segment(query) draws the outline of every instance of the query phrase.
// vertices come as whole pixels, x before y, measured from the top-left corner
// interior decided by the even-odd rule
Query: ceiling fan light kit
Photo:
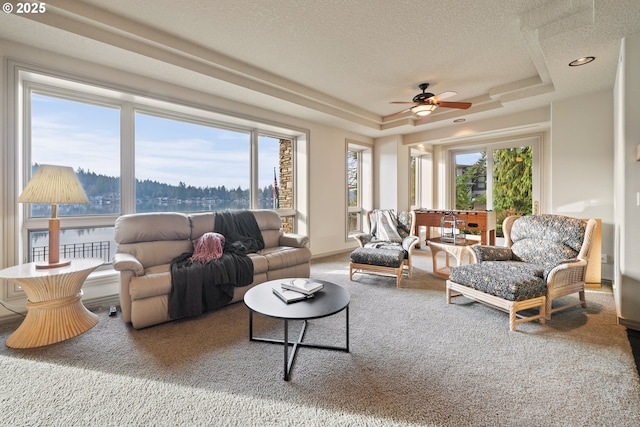
[[[411,108],[412,113],[416,116],[421,117],[427,116],[437,109],[438,105],[436,104],[421,104]]]

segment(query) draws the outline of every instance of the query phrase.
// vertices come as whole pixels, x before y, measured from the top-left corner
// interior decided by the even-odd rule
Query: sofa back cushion
[[[203,212],[201,213],[194,213],[189,215],[190,220],[192,229],[190,238],[195,242],[205,233],[214,231],[215,219],[215,212]]]
[[[280,238],[283,234],[281,218],[277,212],[273,210],[254,210],[254,215],[259,228],[261,230],[265,246],[267,248],[279,246]]]
[[[260,230],[265,244],[265,248],[279,246],[280,237],[283,233],[282,228],[282,222],[278,213],[273,210],[252,210],[258,226]],[[204,213],[197,213],[189,215],[191,221],[192,231],[191,238],[194,242],[205,233],[213,231],[215,223],[215,212],[206,212]]]
[[[127,253],[132,255],[142,264],[145,269],[154,266],[168,264],[175,258],[184,253],[190,253],[194,250],[191,240],[169,240],[167,241],[144,242],[119,244],[117,251],[120,253]]]
[[[512,243],[511,248],[516,259],[527,262],[548,266],[554,266],[575,259],[580,251],[585,237],[586,221],[560,215],[545,214],[541,215],[531,215],[518,218],[513,224],[510,235]]]
[[[187,215],[180,213],[147,213],[145,214],[133,214],[120,216],[115,223],[115,241],[119,244],[142,242],[189,240],[191,233],[191,227],[189,219]]]
[[[181,213],[150,213],[123,215],[116,220],[115,227],[115,240],[118,244],[117,252],[133,254],[146,268],[151,266],[169,263],[176,257],[184,253],[193,251],[195,241],[205,233],[214,231],[215,212],[196,213],[188,215]],[[283,233],[281,226],[281,219],[277,212],[272,210],[254,210],[254,215],[259,228],[262,234],[266,248],[279,246],[280,237]]]
[[[147,213],[143,214],[136,214],[124,215],[118,218],[115,223],[115,240],[118,244],[117,252],[132,254],[141,262],[144,268],[169,263],[176,257],[183,253],[192,251],[193,247],[190,239],[191,227],[188,216],[181,213]]]

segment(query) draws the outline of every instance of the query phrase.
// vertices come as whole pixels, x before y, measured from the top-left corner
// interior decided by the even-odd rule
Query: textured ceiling
[[[214,95],[298,117],[342,127],[374,137],[395,133],[408,133],[450,125],[453,118],[462,117],[472,121],[548,106],[552,101],[613,87],[621,38],[640,31],[640,0],[410,0],[362,0],[357,2],[338,0],[263,0],[109,0],[49,0],[45,15],[0,15],[0,37],[207,91]],[[419,92],[418,83],[430,82],[429,92],[457,91],[457,95],[446,101],[473,101],[470,110],[439,109],[427,122],[414,121],[409,115],[393,115],[404,108],[390,101],[408,101]],[[586,55],[596,56],[594,63],[581,67],[567,67],[570,61]]]

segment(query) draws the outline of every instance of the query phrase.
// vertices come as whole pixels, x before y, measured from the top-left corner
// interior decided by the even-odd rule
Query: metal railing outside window
[[[84,258],[96,258],[103,259],[106,263],[111,263],[111,242],[107,241],[99,241],[97,242],[92,242],[65,244],[60,246],[60,257],[65,259]],[[48,256],[48,246],[31,247],[31,261],[37,262],[46,260]]]

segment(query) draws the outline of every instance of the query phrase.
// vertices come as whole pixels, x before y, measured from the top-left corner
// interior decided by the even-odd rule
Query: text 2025
[[[35,14],[42,13],[46,12],[46,4],[39,2],[30,2],[26,3],[16,3],[16,14]]]

